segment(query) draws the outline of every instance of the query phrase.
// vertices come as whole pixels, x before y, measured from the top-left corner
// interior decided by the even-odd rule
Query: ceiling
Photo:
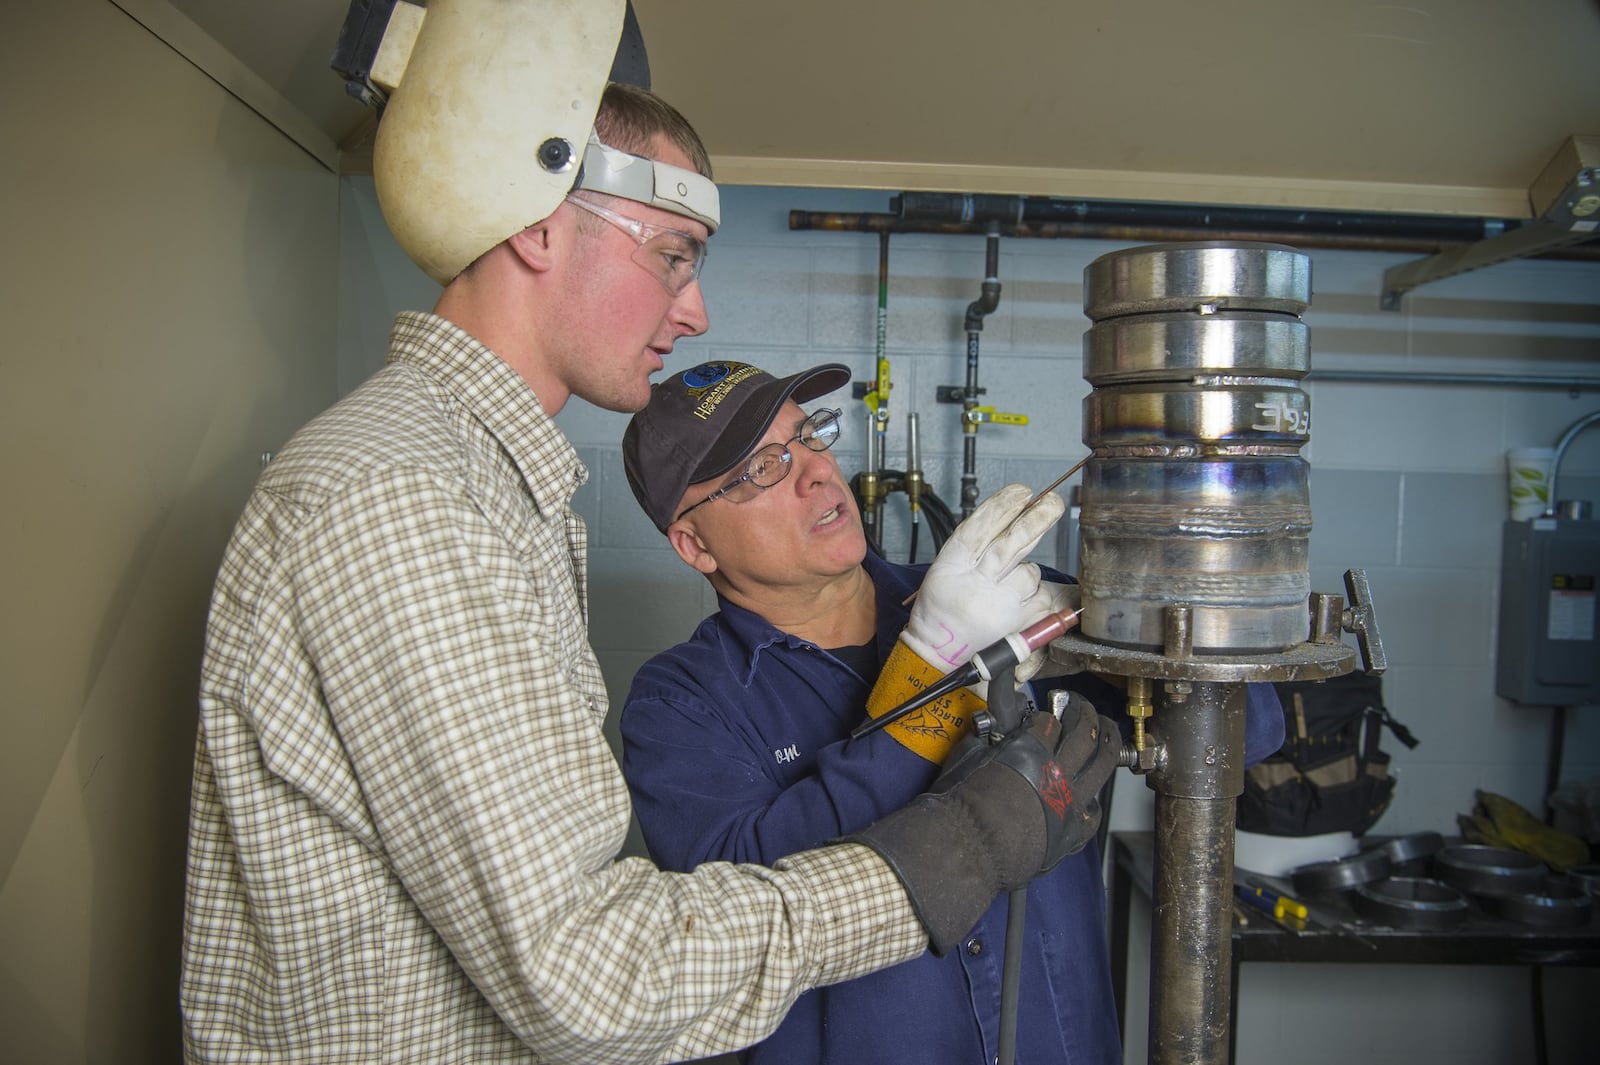
[[[1315,0],[987,0],[817,0],[785,5],[745,0],[633,0],[649,57],[653,88],[695,121],[711,152],[719,180],[731,183],[1015,193],[1090,198],[1528,217],[1527,188],[1571,136],[1600,134],[1600,0],[1410,0],[1405,4]],[[139,0],[145,5],[170,2],[344,150],[342,169],[364,168],[371,119],[326,65],[348,6],[346,0]]]

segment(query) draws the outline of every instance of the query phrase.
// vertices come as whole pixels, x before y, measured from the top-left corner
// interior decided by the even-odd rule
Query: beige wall
[[[255,476],[259,456],[333,398],[338,189],[333,175],[107,0],[13,0],[0,43],[0,298],[6,311],[0,348],[0,547],[5,563],[0,619],[0,1031],[6,1060],[21,1062],[173,1062],[180,1058],[176,990],[185,827],[195,721],[195,691],[207,595],[225,538]]]

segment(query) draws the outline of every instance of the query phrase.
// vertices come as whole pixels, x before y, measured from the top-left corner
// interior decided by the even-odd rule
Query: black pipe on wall
[[[1105,240],[1134,243],[1211,240],[1281,243],[1303,248],[1432,254],[1450,247],[1482,240],[1520,226],[1523,221],[1447,216],[1365,214],[1356,212],[1244,208],[941,193],[904,193],[891,197],[892,213],[790,211],[789,229],[800,230],[985,235],[997,223],[1003,236],[1028,238]],[[1545,252],[1531,258],[1600,261],[1600,242],[1592,241]]]
[[[891,197],[890,211],[905,220],[1009,221],[1018,224],[1064,223],[1300,231],[1371,236],[1388,236],[1468,242],[1488,238],[1519,226],[1519,220],[1447,216],[1085,200],[1050,197],[908,192]]]

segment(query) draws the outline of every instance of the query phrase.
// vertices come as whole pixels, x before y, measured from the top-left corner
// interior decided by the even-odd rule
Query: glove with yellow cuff
[[[1041,581],[1039,567],[1025,559],[1064,513],[1064,501],[1052,492],[1028,509],[1033,493],[1026,485],[1013,484],[996,491],[957,527],[928,570],[918,592],[909,618],[868,699],[868,713],[875,718],[891,711],[995,641],[1066,606],[1066,586]],[[974,684],[933,701],[886,727],[885,731],[910,750],[939,765],[966,731],[972,714],[986,706],[986,685]],[[1017,666],[1014,674],[1019,683],[1033,676],[1045,661],[1042,649]]]

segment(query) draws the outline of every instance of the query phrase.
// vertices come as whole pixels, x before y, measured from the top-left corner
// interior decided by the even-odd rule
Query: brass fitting
[[[904,477],[904,486],[910,508],[915,513],[921,510],[921,497],[925,489],[925,482],[923,472],[919,469],[912,468],[906,471]]]
[[[1152,685],[1149,678],[1129,676],[1127,680],[1127,711],[1134,724],[1134,746],[1137,751],[1143,752],[1146,746],[1145,721],[1153,714]]]
[[[885,494],[882,490],[878,473],[872,470],[863,470],[858,476],[858,493],[860,497],[860,504],[863,511],[868,512],[884,498]]]

